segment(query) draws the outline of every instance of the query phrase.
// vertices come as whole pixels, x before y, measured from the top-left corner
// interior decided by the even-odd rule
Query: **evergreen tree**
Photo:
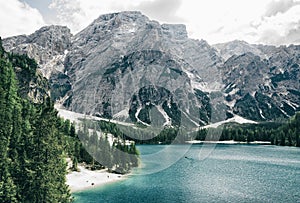
[[[16,186],[13,181],[7,168],[4,169],[2,166],[1,176],[0,187],[0,199],[2,203],[16,203],[18,202],[17,197],[17,190]]]
[[[14,107],[16,103],[17,95],[17,90],[15,76],[13,69],[11,65],[8,60],[4,58],[0,58],[0,126],[0,162],[0,199],[3,199],[4,202],[16,202],[17,198],[17,189],[15,184],[11,176],[10,172],[13,166],[11,160],[9,147],[10,145],[13,132],[13,119]]]
[[[71,137],[75,138],[76,136],[76,134],[75,123],[72,123],[70,127],[70,137]]]
[[[32,80],[30,77],[34,77],[37,65],[33,60],[24,55],[22,56],[6,53],[1,45],[2,43],[0,38],[0,202],[23,202],[27,203],[44,202],[61,202],[63,203],[71,201],[70,195],[66,181],[66,167],[63,144],[65,144],[64,133],[62,129],[62,120],[57,117],[57,114],[49,97],[45,97],[46,102],[43,104],[34,104],[30,102],[26,95],[21,99],[17,78],[15,74],[13,66],[17,66],[24,75],[22,85]],[[70,135],[71,129],[66,129]]]
[[[57,113],[53,106],[53,105],[49,98],[46,99],[46,103],[40,106],[36,116],[36,124],[35,129],[33,133],[34,146],[34,150],[30,154],[30,158],[34,163],[30,168],[32,181],[34,181],[30,189],[30,193],[26,195],[28,201],[35,202],[67,202],[70,200],[70,196],[67,185],[65,184],[66,178],[66,164],[65,160],[63,156],[63,148],[60,144],[59,139],[60,135],[56,127],[57,125]]]

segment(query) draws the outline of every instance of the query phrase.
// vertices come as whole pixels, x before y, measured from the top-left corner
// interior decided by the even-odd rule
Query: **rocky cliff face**
[[[221,55],[224,60],[228,60],[231,56],[236,55],[241,55],[249,52],[262,57],[263,59],[265,55],[263,51],[259,49],[257,45],[248,44],[247,42],[238,40],[234,40],[236,41],[233,41],[226,43],[217,44],[213,45],[214,48],[218,50],[219,54]]]
[[[230,109],[231,113],[240,115],[253,120],[272,120],[276,118],[287,117],[294,115],[296,111],[300,110],[299,106],[300,102],[299,93],[300,88],[299,73],[300,46],[292,45],[288,47],[284,46],[278,47],[262,46],[252,45],[257,47],[261,52],[257,55],[250,52],[243,53],[240,55],[235,55],[229,58],[223,65],[223,79],[225,86],[226,103]]]
[[[0,37],[0,57],[2,61],[6,61],[8,63],[2,63],[4,66],[11,65],[15,73],[17,85],[18,85],[18,96],[29,100],[34,103],[40,103],[44,102],[46,98],[49,98],[50,94],[49,88],[49,84],[46,78],[44,78],[41,72],[37,69],[37,65],[35,61],[31,59],[26,55],[20,55],[6,52],[2,45],[2,40]]]
[[[68,28],[59,26],[45,27],[28,36],[20,36],[4,39],[3,44],[6,49],[18,53],[26,53],[37,61],[42,72],[50,80],[52,96],[59,101],[67,108],[73,111],[131,122],[137,122],[147,125],[180,125],[184,122],[194,126],[205,124],[212,121],[221,120],[236,114],[254,120],[270,120],[280,117],[289,117],[299,110],[300,101],[299,96],[299,46],[279,47],[259,45],[251,45],[242,41],[237,41],[211,46],[204,40],[189,39],[184,25],[161,24],[148,18],[139,12],[123,12],[103,15],[73,37]]]
[[[28,36],[24,35],[7,38],[3,40],[3,45],[6,50],[7,51],[19,54],[25,54],[36,61],[38,63],[40,72],[42,72],[43,76],[50,80],[51,92],[54,99],[64,96],[66,92],[70,90],[70,82],[67,75],[64,72],[64,63],[65,57],[67,53],[71,46],[71,40],[72,36],[69,29],[64,26],[46,26],[48,27],[43,27],[32,34]]]
[[[199,117],[199,112],[195,106],[201,106],[194,94],[195,88],[203,87],[207,89],[212,88],[214,92],[220,90],[221,81],[211,76],[211,72],[218,72],[216,64],[220,63],[222,59],[217,56],[216,50],[209,46],[206,42],[189,39],[184,25],[171,25],[165,24],[161,25],[157,22],[150,20],[139,12],[123,12],[101,16],[85,29],[74,36],[72,47],[65,60],[65,67],[72,82],[72,95],[66,103],[70,110],[112,118],[121,118],[127,121],[139,122],[149,124],[158,117],[162,117],[163,123],[178,123],[179,118],[175,118],[179,113],[170,113],[179,107],[193,122],[203,124]],[[151,111],[156,112],[157,116],[151,116]],[[167,110],[167,102],[169,106],[172,110]],[[216,86],[209,86],[210,82]]]
[[[43,27],[32,34],[28,36],[23,35],[9,38],[3,40],[3,45],[6,50],[9,51],[20,54],[27,54],[31,58],[32,58],[39,64],[41,69],[46,77],[49,78],[52,72],[56,69],[61,71],[64,69],[63,64],[64,59],[65,51],[69,49],[71,45],[71,35],[70,31],[67,27],[59,26],[49,26],[47,27]]]

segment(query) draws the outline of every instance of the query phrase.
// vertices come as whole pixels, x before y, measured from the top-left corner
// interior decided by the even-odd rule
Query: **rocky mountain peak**
[[[240,65],[251,62],[251,61],[260,60],[260,57],[256,55],[251,52],[247,52],[245,53],[244,53],[240,55],[234,55],[229,58],[225,63],[225,65],[228,64],[232,64],[233,62]]]
[[[222,43],[213,45],[213,47],[217,49],[220,55],[226,60],[230,58],[231,56],[236,55],[241,55],[247,53],[247,52],[250,53],[250,52],[254,54],[259,56],[264,57],[264,53],[255,45],[252,45],[244,41],[236,40],[226,43]]]
[[[141,13],[142,12],[136,11],[122,11],[124,12],[113,13],[101,15],[96,19],[86,28],[80,32],[75,36],[75,40],[79,38],[83,35],[89,35],[87,36],[96,35],[108,35],[112,33],[110,32],[114,32],[119,31],[119,34],[122,34],[131,33],[135,31],[137,27],[143,26],[145,24],[151,24],[150,19]]]
[[[45,26],[41,28],[32,34],[28,35],[23,35],[7,38],[4,41],[3,45],[6,50],[20,53],[22,51],[17,48],[22,44],[23,46],[23,53],[29,54],[24,47],[25,46],[29,44],[31,44],[39,47],[42,49],[48,50],[52,52],[54,53],[52,54],[63,54],[65,50],[69,49],[70,48],[72,33],[71,35],[70,29],[65,26],[52,25],[50,26]]]
[[[21,53],[25,53],[37,61],[42,72],[50,80],[52,96],[71,111],[133,122],[141,122],[146,125],[152,125],[155,119],[167,125],[179,124],[181,120],[190,121],[193,126],[209,123],[213,112],[224,112],[218,108],[214,109],[212,100],[216,99],[226,106],[228,115],[239,115],[249,119],[258,120],[270,120],[282,117],[292,116],[295,112],[300,110],[299,90],[300,64],[300,45],[280,46],[254,45],[246,42],[237,40],[212,46],[204,40],[189,39],[185,25],[179,24],[162,24],[149,18],[138,11],[126,11],[102,15],[73,37],[69,29],[63,26],[46,26],[28,36],[24,35],[4,39],[3,44],[6,50]]]
[[[41,28],[32,34],[28,36],[28,42],[26,43],[35,43],[35,44],[44,48],[60,54],[63,54],[65,50],[69,49],[71,44],[71,39],[72,35],[70,31],[70,29],[65,26],[52,25],[50,26],[46,26]]]
[[[65,26],[52,25],[50,26],[45,26],[41,28],[32,34],[28,35],[24,35],[7,38],[3,40],[3,45],[6,51],[7,51],[23,55],[24,54],[28,55],[32,59],[33,59],[38,63],[39,69],[41,73],[40,77],[45,77],[50,80],[51,95],[52,95],[54,99],[63,95],[68,90],[70,85],[68,81],[68,77],[64,73],[64,64],[65,54],[67,53],[71,46],[72,35],[69,28]]]
[[[164,34],[168,37],[173,38],[177,40],[181,40],[186,39],[188,38],[188,34],[186,28],[186,26],[182,24],[162,24],[161,26]]]
[[[111,20],[115,18],[123,19],[124,20],[129,18],[136,19],[143,17],[144,18],[148,18],[139,11],[123,11],[121,12],[112,13],[100,15],[99,18],[94,21],[94,22],[97,21],[107,21]]]

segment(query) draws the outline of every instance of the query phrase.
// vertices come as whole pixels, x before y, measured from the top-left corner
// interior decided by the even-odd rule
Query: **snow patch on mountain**
[[[257,122],[247,119],[244,118],[240,116],[236,115],[233,116],[235,117],[225,120],[226,121],[222,121],[208,125],[201,127],[204,128],[216,128],[226,123],[237,122],[235,123],[243,124],[247,123],[252,124],[257,124]]]
[[[105,121],[121,125],[125,126],[129,126],[134,127],[135,125],[131,123],[123,122],[111,119],[100,118],[100,117],[88,115],[83,114],[79,113],[78,113],[64,109],[62,109],[58,106],[60,105],[55,105],[56,110],[58,111],[58,115],[65,119],[67,119],[71,121],[72,122],[78,123],[82,122],[80,121],[81,119],[96,120],[101,121]]]

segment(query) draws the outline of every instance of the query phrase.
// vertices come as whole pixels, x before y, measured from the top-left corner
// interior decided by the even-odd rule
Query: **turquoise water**
[[[142,155],[142,164],[141,168],[135,170],[129,178],[125,180],[90,190],[74,193],[75,203],[126,202],[148,203],[157,202],[248,202],[253,202],[257,203],[262,202],[300,202],[300,149],[292,147],[264,146],[256,145],[194,145],[190,146],[186,145],[165,146],[157,145],[144,145],[138,147]]]

